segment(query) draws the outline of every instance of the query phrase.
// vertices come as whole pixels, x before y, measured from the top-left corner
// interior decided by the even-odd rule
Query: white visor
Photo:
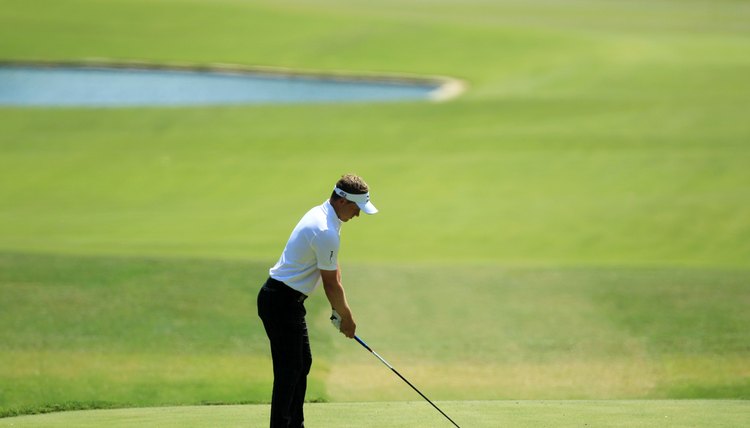
[[[361,210],[367,214],[374,214],[378,212],[378,209],[370,202],[370,198],[369,193],[361,194],[354,194],[348,193],[344,191],[337,187],[333,188],[335,193],[349,201],[356,203]]]

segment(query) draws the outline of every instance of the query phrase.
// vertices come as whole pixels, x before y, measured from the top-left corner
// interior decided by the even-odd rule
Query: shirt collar
[[[326,213],[328,220],[333,222],[339,230],[343,222],[339,219],[337,215],[333,206],[331,205],[330,200],[327,200],[322,206]]]

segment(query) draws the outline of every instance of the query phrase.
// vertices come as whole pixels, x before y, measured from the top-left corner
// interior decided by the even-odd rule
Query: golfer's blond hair
[[[337,182],[335,186],[347,193],[352,194],[363,194],[368,193],[369,189],[367,184],[362,178],[355,174],[350,173],[343,175]],[[332,195],[334,200],[340,198],[334,191]]]

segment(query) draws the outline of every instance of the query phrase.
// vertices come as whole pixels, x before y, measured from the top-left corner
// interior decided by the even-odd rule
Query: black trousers
[[[259,314],[270,342],[274,377],[271,407],[270,428],[304,428],[303,407],[307,384],[307,378],[312,363],[312,359],[307,328],[305,320],[306,311],[303,304],[305,296],[270,277],[259,291],[257,302]]]

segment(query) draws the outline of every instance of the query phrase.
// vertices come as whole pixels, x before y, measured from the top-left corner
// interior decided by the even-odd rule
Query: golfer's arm
[[[337,311],[342,317],[342,319],[352,319],[352,314],[348,304],[343,286],[341,282],[340,268],[334,271],[322,270],[320,271],[324,289],[327,297],[333,309]]]

